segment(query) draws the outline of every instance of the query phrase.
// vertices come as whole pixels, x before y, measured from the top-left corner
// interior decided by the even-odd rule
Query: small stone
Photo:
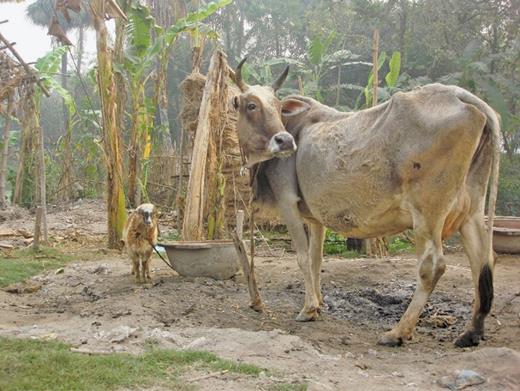
[[[464,369],[459,371],[456,378],[455,383],[456,388],[460,390],[461,389],[472,386],[481,384],[487,381],[486,379],[476,372],[472,370]]]
[[[377,355],[377,351],[372,349],[368,349],[368,354],[373,356],[376,357]]]

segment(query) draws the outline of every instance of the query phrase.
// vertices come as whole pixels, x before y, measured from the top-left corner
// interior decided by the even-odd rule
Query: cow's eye
[[[255,103],[248,103],[247,105],[247,109],[248,111],[252,111],[256,109],[257,107]]]

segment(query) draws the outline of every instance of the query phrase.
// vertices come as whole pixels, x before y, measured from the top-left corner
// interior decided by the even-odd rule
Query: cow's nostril
[[[280,146],[284,143],[284,140],[282,136],[275,136],[274,139],[276,143]]]

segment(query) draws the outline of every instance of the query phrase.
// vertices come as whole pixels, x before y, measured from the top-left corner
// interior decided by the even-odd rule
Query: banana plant
[[[378,87],[378,94],[383,101],[389,98],[396,87],[400,73],[401,61],[401,55],[399,51],[394,51],[388,63],[389,70],[384,79],[387,87]],[[367,84],[364,90],[365,100],[365,105],[368,107],[372,106],[373,94],[373,88],[372,90],[374,76],[373,71],[371,71],[368,78]],[[379,71],[387,60],[387,56],[386,52],[382,52],[379,57],[377,69]]]
[[[128,41],[123,64],[118,64],[118,71],[123,72],[128,82],[132,105],[129,156],[128,194],[131,205],[132,203],[135,207],[138,183],[142,195],[146,201],[147,175],[148,165],[152,147],[152,139],[153,121],[157,105],[148,97],[146,89],[149,79],[153,76],[156,62],[167,62],[170,47],[180,34],[200,29],[202,22],[211,15],[232,2],[232,0],[221,0],[211,2],[196,11],[189,14],[185,17],[177,20],[175,24],[165,30],[157,25],[148,7],[137,3],[133,4],[128,11],[129,22],[127,32]],[[138,160],[140,164],[140,178],[138,178]]]

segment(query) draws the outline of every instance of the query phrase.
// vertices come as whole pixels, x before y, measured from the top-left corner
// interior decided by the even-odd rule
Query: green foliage
[[[393,88],[396,87],[400,72],[401,62],[401,53],[397,51],[394,51],[389,62],[389,71],[385,78],[386,83],[387,87]]]
[[[263,369],[252,365],[236,363],[232,361],[220,359],[212,353],[192,351],[178,351],[151,349],[139,356],[120,353],[105,355],[87,355],[70,352],[70,347],[65,343],[0,337],[0,387],[3,391],[26,390],[41,391],[48,390],[74,390],[78,391],[111,390],[146,388],[190,389],[181,382],[181,376],[185,371],[200,370],[226,371],[247,376],[258,376]]]
[[[38,251],[34,251],[32,248],[13,251],[9,256],[0,255],[0,287],[4,287],[14,283],[23,281],[46,270],[60,268],[66,263],[71,260],[71,257],[64,254],[58,250],[51,248],[42,248]]]
[[[378,87],[379,96],[381,100],[385,100],[389,98],[392,91],[396,86],[399,76],[401,65],[401,55],[399,51],[394,51],[388,63],[389,70],[385,77],[386,87]],[[373,83],[374,77],[373,70],[371,70],[368,79],[364,92],[365,96],[365,103],[367,107],[372,106],[373,94]],[[378,58],[378,73],[383,66],[387,58],[387,53],[381,52]]]
[[[37,59],[35,66],[39,74],[41,82],[50,92],[55,91],[64,101],[70,116],[72,117],[76,110],[74,100],[70,92],[63,88],[59,82],[55,78],[55,74],[60,71],[62,56],[67,53],[67,46],[61,46],[52,50],[45,55]]]
[[[355,251],[348,249],[346,245],[346,238],[339,234],[327,229],[325,234],[324,249],[324,254],[329,255],[339,255],[346,258],[354,258],[360,255]]]
[[[406,253],[410,253],[415,251],[415,247],[411,242],[400,236],[395,236],[390,239],[390,241],[388,247],[389,253],[393,255],[398,254]]]
[[[501,161],[499,183],[499,196],[497,201],[496,210],[497,215],[505,215],[520,216],[520,155],[514,155],[511,159],[503,154]]]

